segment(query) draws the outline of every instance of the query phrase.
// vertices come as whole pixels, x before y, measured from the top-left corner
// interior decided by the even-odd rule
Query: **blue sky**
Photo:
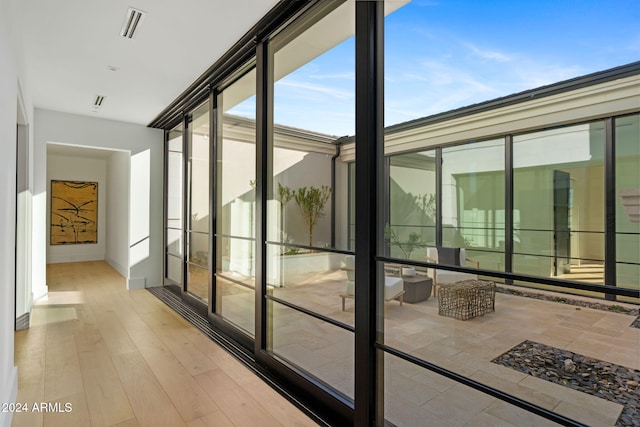
[[[640,0],[551,0],[527,1],[414,0],[385,18],[385,124],[390,125],[484,101],[640,60]],[[282,124],[340,136],[354,134],[354,40],[351,38],[281,79],[275,87],[275,122]]]

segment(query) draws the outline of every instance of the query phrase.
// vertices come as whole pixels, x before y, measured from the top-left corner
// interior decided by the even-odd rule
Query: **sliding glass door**
[[[256,217],[255,194],[256,172],[256,131],[255,68],[229,85],[217,95],[217,139],[215,156],[216,160],[216,190],[215,194],[216,216],[215,241],[216,249],[215,274],[215,313],[246,334],[253,336],[255,332],[255,301]]]

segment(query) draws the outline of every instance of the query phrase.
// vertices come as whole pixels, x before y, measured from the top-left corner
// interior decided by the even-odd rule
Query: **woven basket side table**
[[[496,287],[494,282],[479,280],[467,280],[450,284],[441,285],[438,294],[438,301],[439,315],[455,318],[461,320],[467,320],[495,311],[495,291]]]

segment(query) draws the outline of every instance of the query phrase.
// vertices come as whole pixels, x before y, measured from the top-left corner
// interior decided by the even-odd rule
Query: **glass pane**
[[[504,139],[497,139],[483,142],[460,145],[442,149],[442,200],[443,246],[452,247],[463,247],[468,249],[467,258],[473,252],[477,267],[504,271],[504,258],[495,253],[505,251],[505,216]]]
[[[174,282],[178,284],[182,284],[183,280],[182,274],[182,270],[183,262],[182,257],[177,257],[170,255],[166,255],[166,277]]]
[[[637,36],[638,15],[622,12],[631,4],[624,0],[607,4],[616,11],[604,15],[598,2],[563,3],[547,2],[541,7],[515,2],[455,2],[386,0],[384,30],[384,76],[385,156],[442,150],[441,208],[442,245],[464,247],[468,258],[479,259],[480,269],[505,270],[505,247],[514,247],[513,272],[591,283],[604,283],[605,202],[604,122],[571,125],[607,115],[599,100],[583,98],[585,88],[541,98],[538,88],[637,61],[637,54],[624,47]],[[377,301],[383,325],[380,335],[386,345],[589,425],[619,425],[620,408],[584,389],[574,390],[573,376],[587,378],[594,369],[566,374],[566,368],[554,365],[562,351],[572,352],[577,361],[586,356],[610,363],[637,368],[639,346],[628,346],[629,315],[562,303],[573,297],[553,292],[547,301],[492,291],[491,285],[476,280],[465,285],[441,284],[437,297],[425,298],[430,283],[417,271],[411,280],[388,272],[378,285],[387,297],[387,279],[397,277],[403,281],[403,306],[396,300]],[[378,403],[385,406],[385,424],[402,426],[445,425],[552,425],[545,420],[394,357],[384,355],[384,393]],[[513,152],[514,171],[505,171],[505,145],[501,138],[514,134]],[[513,176],[513,212],[505,212],[505,172]],[[506,105],[501,98],[531,89],[530,100]],[[628,125],[631,147],[639,147],[639,130]],[[529,341],[554,347],[551,352],[537,353],[543,347],[518,348]],[[505,233],[505,219],[513,215],[514,235]],[[508,353],[513,367],[493,362]],[[617,103],[627,96],[612,93],[606,102]],[[621,322],[614,339],[608,322]],[[496,138],[495,147],[474,141]],[[618,274],[634,273],[618,264]],[[515,367],[536,369],[531,376]],[[441,273],[427,270],[432,282]],[[629,224],[617,228],[619,238]],[[638,172],[637,156],[631,169]],[[595,92],[609,83],[593,86]],[[635,188],[640,178],[634,171]],[[543,364],[536,358],[545,353]],[[621,222],[619,204],[616,221]]]
[[[217,292],[216,311],[225,318],[251,335],[254,335],[255,323],[254,315],[255,309],[254,303],[255,297],[255,239],[217,237],[218,257],[216,268],[216,286]]]
[[[255,239],[237,238],[217,237],[217,251],[218,257],[216,267],[217,275],[221,275],[240,282],[253,286],[255,278]]]
[[[256,75],[254,69],[241,77],[225,89],[218,97],[218,105],[220,124],[217,130],[219,143],[217,149],[217,179],[216,280],[216,312],[252,336],[255,328],[255,248],[256,205],[255,201],[256,163],[256,112],[255,83]]]
[[[490,396],[391,355],[384,354],[384,408],[386,424],[405,427],[440,426],[553,426],[557,424]],[[481,372],[475,377],[487,378],[493,375]],[[497,383],[501,382],[500,377],[494,376],[493,381]],[[532,393],[539,394],[532,389]]]
[[[389,201],[390,222],[386,228],[385,233],[391,256],[406,259],[424,260],[426,253],[425,246],[435,245],[436,237],[436,185],[435,150],[390,156]]]
[[[188,264],[188,278],[187,291],[205,302],[208,302],[209,274],[208,270],[192,264]]]
[[[618,263],[616,266],[617,277],[617,281],[616,285],[620,287],[624,287],[638,290],[638,281],[640,277],[640,264],[637,263],[633,264],[624,264]],[[625,297],[617,297],[621,300],[625,300],[637,303],[639,302],[639,298]]]
[[[239,142],[231,140],[223,140],[221,150],[221,158],[218,162],[221,178],[218,199],[220,203],[220,208],[217,224],[217,233],[225,235],[255,237],[255,142]],[[247,163],[247,158],[254,161]],[[225,117],[225,124],[229,118]]]
[[[321,248],[332,247],[344,249],[348,248],[348,164],[335,156],[338,152],[335,146],[341,136],[354,134],[355,119],[354,44],[354,2],[327,2],[328,7],[336,7],[318,22],[291,38],[292,29],[274,41],[274,112],[272,182],[273,194],[269,201],[268,229],[275,230],[270,240]],[[335,188],[332,188],[332,172],[335,179]]]
[[[207,102],[197,109],[193,114],[193,121],[190,128],[189,165],[190,179],[190,219],[189,228],[193,231],[208,232],[209,228],[209,207],[210,203],[209,182],[210,159],[209,154],[209,103]]]
[[[175,255],[181,257],[183,252],[182,243],[182,231],[174,229],[167,229],[167,253]]]
[[[178,284],[182,285],[183,281],[182,267],[183,259],[183,244],[182,240],[183,214],[184,203],[183,196],[183,175],[184,171],[183,158],[183,125],[180,124],[168,133],[166,183],[165,193],[166,201],[165,236],[166,238],[165,275],[166,278]]]
[[[267,279],[270,294],[309,310],[351,325],[354,319],[353,298],[346,294],[349,281],[345,269],[345,255],[326,252],[325,248],[347,249],[353,228],[355,213],[349,205],[355,194],[349,180],[352,158],[341,156],[338,146],[341,137],[355,134],[355,1],[342,2],[321,2],[320,6],[327,14],[320,17],[304,18],[278,35],[270,46],[274,65],[273,104],[274,120],[270,151],[273,161],[267,188],[273,189],[267,200],[267,240],[274,243],[268,244]],[[267,334],[270,338],[269,348],[276,354],[344,394],[353,397],[353,334],[275,302],[268,302]]]
[[[524,255],[514,260],[514,271],[523,273],[596,283],[603,283],[604,273],[604,125],[602,121],[588,124],[564,127],[514,137],[513,156],[514,160],[514,252]],[[529,257],[532,262],[522,263],[526,255],[544,255],[549,258]]]
[[[167,227],[178,228],[182,228],[183,204],[183,155],[181,151],[168,151],[167,178],[167,187],[166,191],[167,207]]]
[[[449,2],[418,0],[386,0],[384,29],[385,85],[385,127],[471,105],[572,78],[638,61],[637,50],[627,48],[629,41],[637,39],[638,14],[626,12],[635,9],[635,2],[627,0],[609,1],[607,13],[602,14],[601,3],[593,1],[575,3],[567,2],[526,3],[520,2],[479,2],[468,0]]]
[[[355,259],[354,255],[346,255],[320,251],[310,251],[288,246],[268,245],[267,261],[268,293],[281,299],[352,326],[354,325]]]
[[[616,253],[617,261],[626,264],[616,264],[617,286],[622,286],[634,289],[640,289],[640,115],[635,115],[617,118],[615,122],[616,186]]]
[[[248,287],[245,285],[230,280],[225,276],[217,275],[216,279],[217,299],[217,312],[227,320],[251,336],[255,334],[254,304],[255,296],[255,290],[253,286]]]
[[[604,308],[578,307],[565,303],[569,296],[552,293],[547,300],[499,292],[487,281],[439,286],[437,298],[412,298],[430,284],[418,275],[410,280],[404,279],[404,303],[394,300],[383,301],[384,344],[435,365],[589,425],[616,425],[622,402],[616,404],[601,398],[601,393],[591,385],[598,380],[591,375],[603,364],[612,365],[612,371],[630,375],[640,356],[640,347],[628,343],[629,324],[634,318]],[[502,425],[492,416],[515,425],[530,425],[531,415],[522,411],[520,422],[509,407],[488,395],[476,392],[415,365],[385,357],[385,401],[386,419],[398,425]],[[567,372],[566,358],[574,363],[572,372]],[[611,326],[594,329],[594,324]],[[590,378],[583,382],[577,378]]]
[[[268,328],[273,331],[267,348],[280,357],[290,362],[326,384],[353,398],[354,386],[354,338],[353,333],[319,320],[275,302],[270,301],[267,305],[267,316]]]
[[[209,235],[205,234],[190,232],[188,235],[188,248],[189,252],[188,257],[188,262],[207,268],[209,264],[208,258],[209,256]]]

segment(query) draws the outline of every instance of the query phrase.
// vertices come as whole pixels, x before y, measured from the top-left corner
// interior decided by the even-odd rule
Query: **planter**
[[[321,272],[340,269],[340,262],[344,260],[344,255],[332,253],[303,253],[301,254],[282,256],[280,258],[284,271],[288,274],[301,274],[311,272]]]
[[[415,268],[411,267],[406,267],[406,266],[401,268],[401,276],[404,277],[413,277],[416,275],[416,271]]]
[[[325,272],[340,269],[341,264],[344,260],[344,255],[333,253],[305,253],[293,255],[275,256],[269,257],[268,279],[268,283],[275,287],[281,287],[286,285],[286,281],[293,276],[302,275],[313,272]]]

